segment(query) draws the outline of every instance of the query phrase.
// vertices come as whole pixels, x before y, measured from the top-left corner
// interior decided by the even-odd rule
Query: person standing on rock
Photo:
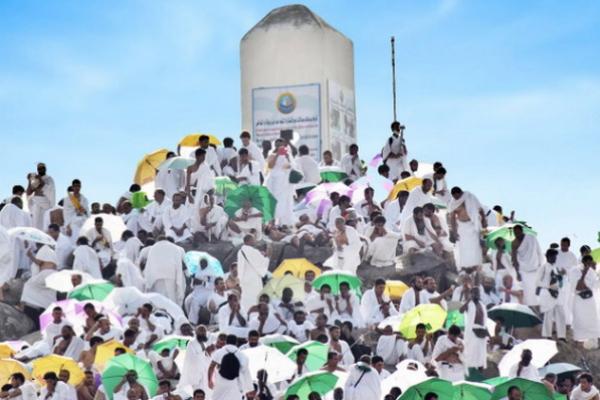
[[[448,206],[448,212],[450,215],[450,241],[456,243],[458,254],[456,262],[458,270],[463,269],[470,273],[482,264],[483,259],[480,241],[481,229],[486,227],[487,223],[483,209],[479,201],[476,196],[469,192],[464,191],[458,187],[452,187],[451,192],[452,198]]]
[[[477,368],[481,370],[487,368],[487,330],[485,324],[487,317],[487,313],[486,308],[480,298],[480,286],[475,286],[470,291],[468,300],[459,310],[465,314],[465,323],[464,340],[465,348],[464,352],[465,356],[465,366],[468,368]]]
[[[525,235],[522,225],[516,225],[513,229],[515,237],[512,244],[512,261],[515,268],[522,283],[524,298],[524,304],[530,306],[538,306],[538,299],[536,294],[538,270],[542,263],[543,257],[540,246],[536,238],[532,235]]]
[[[571,270],[570,280],[573,285],[575,293],[573,303],[573,321],[572,325],[573,335],[573,339],[581,344],[587,340],[597,340],[600,336],[600,319],[598,314],[597,301],[595,297],[597,291],[599,279],[596,270],[596,264],[591,255],[586,255],[582,257],[582,265]]]
[[[564,308],[564,304],[566,299],[563,283],[566,270],[559,268],[556,262],[558,252],[552,248],[546,251],[546,263],[538,270],[537,286],[537,290],[539,298],[540,311],[543,315],[542,337],[548,338],[552,338],[553,326],[556,323],[556,333],[559,340],[566,341],[566,320]]]
[[[239,250],[237,254],[237,262],[240,279],[243,286],[243,290],[240,299],[241,307],[246,310],[257,304],[259,294],[263,287],[263,278],[268,274],[269,259],[260,251],[255,247],[255,241],[254,236],[249,234],[244,237],[244,243]]]

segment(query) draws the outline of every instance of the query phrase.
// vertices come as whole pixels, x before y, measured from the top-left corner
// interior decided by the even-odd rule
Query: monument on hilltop
[[[324,150],[331,149],[338,160],[346,151],[349,145],[356,142],[356,124],[354,82],[354,61],[352,41],[335,29],[304,5],[291,5],[274,9],[243,36],[240,46],[242,116],[242,129],[252,132],[254,140],[260,144],[264,140],[271,141],[280,136],[282,131],[287,131],[284,135],[294,131],[297,145],[306,144],[310,149],[312,155],[319,159]]]

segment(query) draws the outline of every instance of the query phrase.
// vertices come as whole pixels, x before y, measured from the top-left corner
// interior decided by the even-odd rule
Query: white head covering
[[[55,251],[48,246],[49,245],[44,245],[44,246],[40,248],[36,255],[36,259],[37,259],[43,262],[53,263],[55,266],[59,264],[58,263],[57,257]]]

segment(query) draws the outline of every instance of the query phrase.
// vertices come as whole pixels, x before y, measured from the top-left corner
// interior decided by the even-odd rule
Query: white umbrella
[[[56,244],[55,240],[48,234],[36,228],[30,227],[16,227],[8,230],[8,234],[12,237],[18,238],[22,240],[27,241],[53,246],[57,245]]]
[[[95,223],[95,219],[99,217],[103,218],[103,228],[107,230],[110,234],[113,243],[120,240],[122,234],[127,228],[121,217],[116,215],[108,214],[97,214],[93,215],[86,220],[81,228],[80,232],[83,234],[87,233],[89,230],[94,229]]]
[[[158,166],[158,170],[162,171],[170,169],[173,170],[182,170],[187,168],[195,163],[195,159],[188,157],[176,156],[178,157],[174,157],[168,158],[164,161]]]
[[[503,357],[498,366],[500,374],[500,376],[508,376],[511,368],[515,365],[520,362],[522,350],[529,349],[532,353],[532,359],[531,364],[536,367],[539,368],[543,367],[558,351],[555,341],[546,339],[529,339],[515,346]]]
[[[259,370],[264,369],[268,375],[268,381],[272,383],[276,383],[288,380],[293,376],[297,365],[289,358],[276,349],[268,346],[260,345],[256,347],[244,349],[242,352],[249,360],[249,368],[252,378],[255,379]]]
[[[394,332],[399,332],[399,330],[400,324],[403,318],[404,314],[400,314],[396,315],[390,316],[381,321],[378,325],[378,329],[383,330],[387,326],[391,326]]]
[[[556,375],[574,373],[582,371],[582,368],[572,364],[568,363],[553,363],[539,369],[538,372],[541,377],[543,377],[547,374],[552,373]]]
[[[297,345],[301,343],[296,339],[290,336],[281,334],[270,334],[260,338],[259,342],[264,345],[269,345],[273,343],[278,343],[285,342],[292,343],[295,345]]]
[[[148,301],[143,293],[134,287],[115,287],[103,301],[104,304],[118,311],[119,314],[124,315],[132,315],[137,313],[138,308]]]
[[[49,275],[45,278],[45,284],[47,288],[55,290],[59,292],[69,292],[74,289],[71,279],[73,275],[80,275],[82,280],[81,284],[83,285],[91,283],[96,283],[103,282],[103,280],[97,279],[86,273],[81,271],[67,270],[62,270],[53,273]]]
[[[155,308],[164,310],[176,321],[181,318],[185,318],[185,315],[180,307],[172,301],[166,297],[157,293],[144,293],[133,287],[117,287],[111,292],[103,302],[104,304],[117,310],[122,315],[132,315],[137,313],[137,309],[146,303],[151,303]]]
[[[410,359],[406,359],[396,365],[396,371],[381,382],[382,395],[387,394],[394,387],[399,387],[404,392],[410,387],[427,379],[426,370],[425,366],[416,360]]]

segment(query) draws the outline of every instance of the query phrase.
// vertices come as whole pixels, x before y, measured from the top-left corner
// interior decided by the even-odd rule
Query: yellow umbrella
[[[58,375],[60,371],[64,369],[70,372],[69,384],[76,386],[84,379],[84,373],[75,360],[71,358],[57,355],[49,355],[33,361],[33,365],[32,376],[39,382],[43,382],[43,377],[46,372],[54,372]]]
[[[400,299],[407,290],[409,290],[409,286],[403,282],[399,280],[387,280],[385,289],[384,293],[388,295],[390,299],[396,301]]]
[[[118,348],[123,348],[128,353],[133,354],[133,351],[124,345],[120,342],[115,340],[111,340],[101,344],[97,346],[96,353],[94,363],[100,372],[102,372],[107,364],[115,355],[115,350]]]
[[[143,185],[151,182],[155,179],[158,166],[164,161],[169,150],[162,148],[147,154],[138,162],[134,178],[134,182],[140,185]]]
[[[0,359],[0,385],[3,385],[9,383],[10,377],[15,373],[22,373],[28,381],[31,379],[31,374],[27,368],[24,364],[16,360],[10,359]]]
[[[447,313],[439,304],[420,304],[404,314],[401,322],[399,328],[400,333],[407,339],[414,339],[416,336],[416,326],[421,323],[425,324],[427,333],[433,333],[443,328]]]
[[[15,353],[14,349],[7,343],[0,343],[0,357],[1,359],[8,358],[12,357]]]
[[[205,135],[209,137],[209,143],[216,146],[221,145],[221,141],[216,137],[214,135],[198,133],[193,133],[187,135],[181,139],[178,145],[182,147],[198,147],[199,145],[198,143],[199,137]]]
[[[261,292],[261,294],[268,294],[272,301],[275,298],[281,298],[284,289],[288,288],[292,289],[293,293],[293,301],[302,301],[304,298],[304,280],[299,279],[291,275],[286,275],[280,278],[273,278],[268,281]]]
[[[413,176],[397,181],[389,195],[387,200],[392,200],[396,199],[401,191],[411,191],[422,184],[423,179],[416,177]]]
[[[315,265],[309,261],[305,258],[294,258],[292,259],[285,259],[273,272],[273,278],[279,278],[283,277],[286,273],[291,272],[292,275],[303,280],[305,275],[306,271],[313,271],[317,277],[321,274],[321,270]]]

